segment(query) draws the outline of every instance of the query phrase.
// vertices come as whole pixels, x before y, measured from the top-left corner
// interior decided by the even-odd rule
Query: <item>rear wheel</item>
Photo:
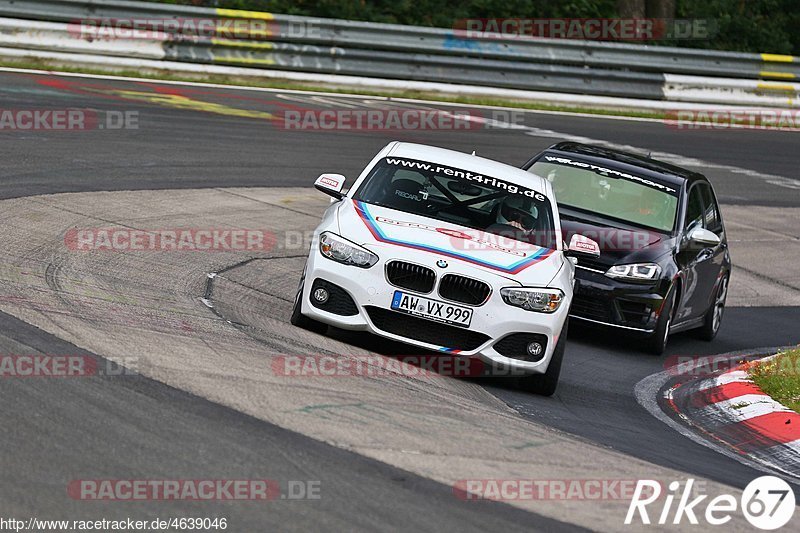
[[[290,319],[290,323],[295,326],[320,334],[325,334],[327,331],[327,325],[312,319],[306,316],[301,313],[302,296],[304,287],[305,275],[305,269],[299,284],[292,312]]]
[[[704,325],[696,330],[699,338],[703,340],[710,341],[715,338],[720,328],[723,316],[728,289],[729,276],[725,276],[720,283],[715,296],[713,304],[708,310],[705,316]]]
[[[663,304],[661,313],[657,322],[655,330],[643,343],[645,348],[650,352],[656,355],[661,355],[665,351],[668,341],[670,328],[673,322],[676,308],[675,290],[673,286]]]
[[[544,374],[535,374],[517,378],[517,384],[519,388],[528,392],[544,396],[552,396],[556,391],[559,379],[561,367],[567,341],[568,325],[568,319],[562,328],[559,339],[548,367]]]

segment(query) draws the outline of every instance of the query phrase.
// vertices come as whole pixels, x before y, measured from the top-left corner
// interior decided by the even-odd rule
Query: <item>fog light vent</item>
[[[544,357],[547,346],[547,336],[542,334],[528,333],[515,333],[506,336],[493,345],[494,350],[504,356],[515,359],[532,362],[540,361]]]

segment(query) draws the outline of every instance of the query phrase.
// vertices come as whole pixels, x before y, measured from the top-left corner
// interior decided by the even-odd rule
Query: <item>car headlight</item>
[[[642,263],[638,264],[617,265],[609,268],[605,275],[612,278],[633,281],[651,281],[657,279],[661,273],[661,267],[654,263]]]
[[[362,247],[335,234],[328,232],[320,234],[319,247],[321,254],[330,259],[345,264],[365,268],[371,268],[379,259],[377,255]]]
[[[503,288],[500,292],[502,297],[506,304],[522,308],[529,311],[548,313],[553,313],[559,308],[564,298],[564,293],[558,289],[536,288],[521,287],[519,288]]]

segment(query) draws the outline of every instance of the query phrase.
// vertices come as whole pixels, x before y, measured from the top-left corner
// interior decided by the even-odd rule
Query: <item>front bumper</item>
[[[377,335],[430,350],[466,358],[477,357],[493,369],[495,373],[532,374],[545,372],[553,355],[561,330],[567,318],[572,287],[560,287],[565,293],[565,300],[554,314],[532,312],[508,305],[501,299],[500,288],[521,285],[503,276],[488,273],[481,269],[465,263],[452,261],[447,271],[437,269],[435,255],[423,259],[402,249],[386,248],[379,252],[380,262],[368,269],[344,265],[323,257],[316,246],[312,246],[306,269],[301,308],[301,313],[318,321],[344,329],[368,331]],[[437,272],[436,286],[432,292],[419,296],[442,300],[438,293],[438,285],[442,273],[459,274],[484,281],[491,286],[492,291],[487,301],[478,307],[459,302],[452,304],[473,309],[470,328],[448,326],[429,320],[390,310],[393,293],[398,290],[411,294],[415,292],[393,286],[386,279],[384,265],[393,260],[425,264]],[[311,304],[312,287],[320,281],[337,286],[347,293],[355,305],[355,310],[345,304],[345,315],[340,309],[330,312]],[[521,337],[509,337],[520,333],[541,335],[547,340],[544,354],[538,361],[526,361],[504,355],[497,350],[508,352],[508,346]]]
[[[619,281],[608,277],[603,274],[578,267],[576,271],[576,290],[569,316],[585,322],[606,326],[610,326],[636,334],[649,334],[654,331],[669,285],[660,280],[650,283],[634,283]]]

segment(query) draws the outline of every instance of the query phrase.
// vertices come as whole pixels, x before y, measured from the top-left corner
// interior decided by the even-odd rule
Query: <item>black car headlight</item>
[[[609,268],[605,275],[611,278],[629,281],[652,281],[657,279],[661,273],[661,268],[658,264],[652,263],[640,263],[636,264],[617,265]]]
[[[526,310],[545,313],[553,313],[559,308],[564,298],[564,293],[558,289],[525,287],[517,288],[504,288],[499,291],[506,304],[522,308]]]
[[[379,259],[377,255],[366,249],[333,233],[325,232],[320,235],[319,244],[320,253],[327,258],[337,262],[362,268],[369,268],[376,264]]]

